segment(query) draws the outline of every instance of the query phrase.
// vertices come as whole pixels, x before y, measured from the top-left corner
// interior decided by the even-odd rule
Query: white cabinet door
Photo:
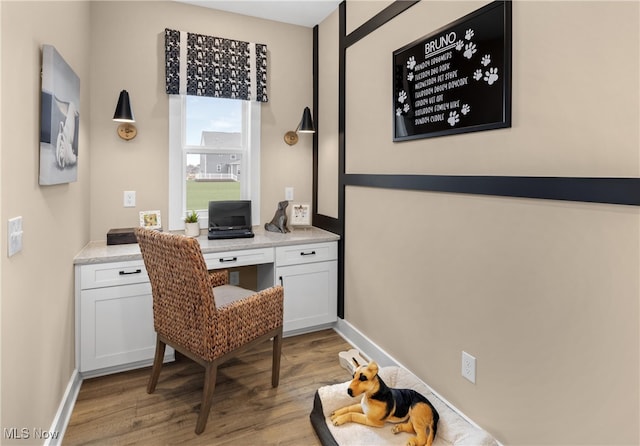
[[[322,262],[288,266],[277,268],[276,273],[278,280],[284,287],[284,332],[302,331],[321,325],[335,322],[337,318],[337,261]]]
[[[131,369],[134,363],[140,366],[141,361],[151,363],[155,353],[156,337],[153,324],[152,297],[150,283],[145,283],[81,290],[81,329],[80,339],[81,345],[80,372],[84,372],[113,367],[124,366]],[[165,360],[173,356],[173,349],[167,348]]]

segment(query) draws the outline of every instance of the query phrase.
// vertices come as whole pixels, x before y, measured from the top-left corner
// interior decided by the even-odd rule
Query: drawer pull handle
[[[124,276],[122,275],[127,275],[138,274],[142,272],[142,270],[141,269],[137,269],[134,271],[128,271],[130,272],[123,271],[119,271],[119,275]]]
[[[219,262],[222,263],[235,262],[237,261],[237,257],[232,257],[234,258],[227,258],[229,259],[221,258],[220,257]]]
[[[316,252],[314,251],[310,251],[312,252],[301,252],[300,255],[303,256],[307,256],[316,255]]]
[[[284,286],[283,279],[283,277],[281,276],[279,276],[280,285],[283,286]]]

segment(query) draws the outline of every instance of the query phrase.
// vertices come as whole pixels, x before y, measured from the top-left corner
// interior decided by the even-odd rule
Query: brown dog
[[[407,446],[431,446],[436,434],[439,415],[431,403],[422,395],[412,389],[397,389],[389,388],[378,375],[378,365],[373,361],[366,365],[361,366],[356,362],[357,368],[348,389],[348,394],[353,397],[363,394],[361,403],[349,406],[336,411],[331,414],[331,419],[334,425],[338,426],[350,422],[376,427],[382,427],[386,422],[397,423],[391,430],[395,434],[402,432],[417,434],[408,440]]]

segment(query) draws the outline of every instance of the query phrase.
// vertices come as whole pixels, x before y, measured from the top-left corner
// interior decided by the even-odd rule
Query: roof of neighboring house
[[[237,148],[241,147],[241,133],[222,132],[210,131],[203,131],[201,138],[201,145],[205,146],[209,146],[228,147]]]

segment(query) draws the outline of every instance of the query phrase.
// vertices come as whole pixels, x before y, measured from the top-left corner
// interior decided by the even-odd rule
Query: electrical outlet
[[[469,354],[463,351],[462,354],[462,376],[471,382],[475,384],[476,378],[476,358]]]
[[[294,188],[292,187],[285,187],[285,200],[292,201],[294,198]]]
[[[135,207],[136,205],[136,192],[134,191],[124,191],[124,207]]]

